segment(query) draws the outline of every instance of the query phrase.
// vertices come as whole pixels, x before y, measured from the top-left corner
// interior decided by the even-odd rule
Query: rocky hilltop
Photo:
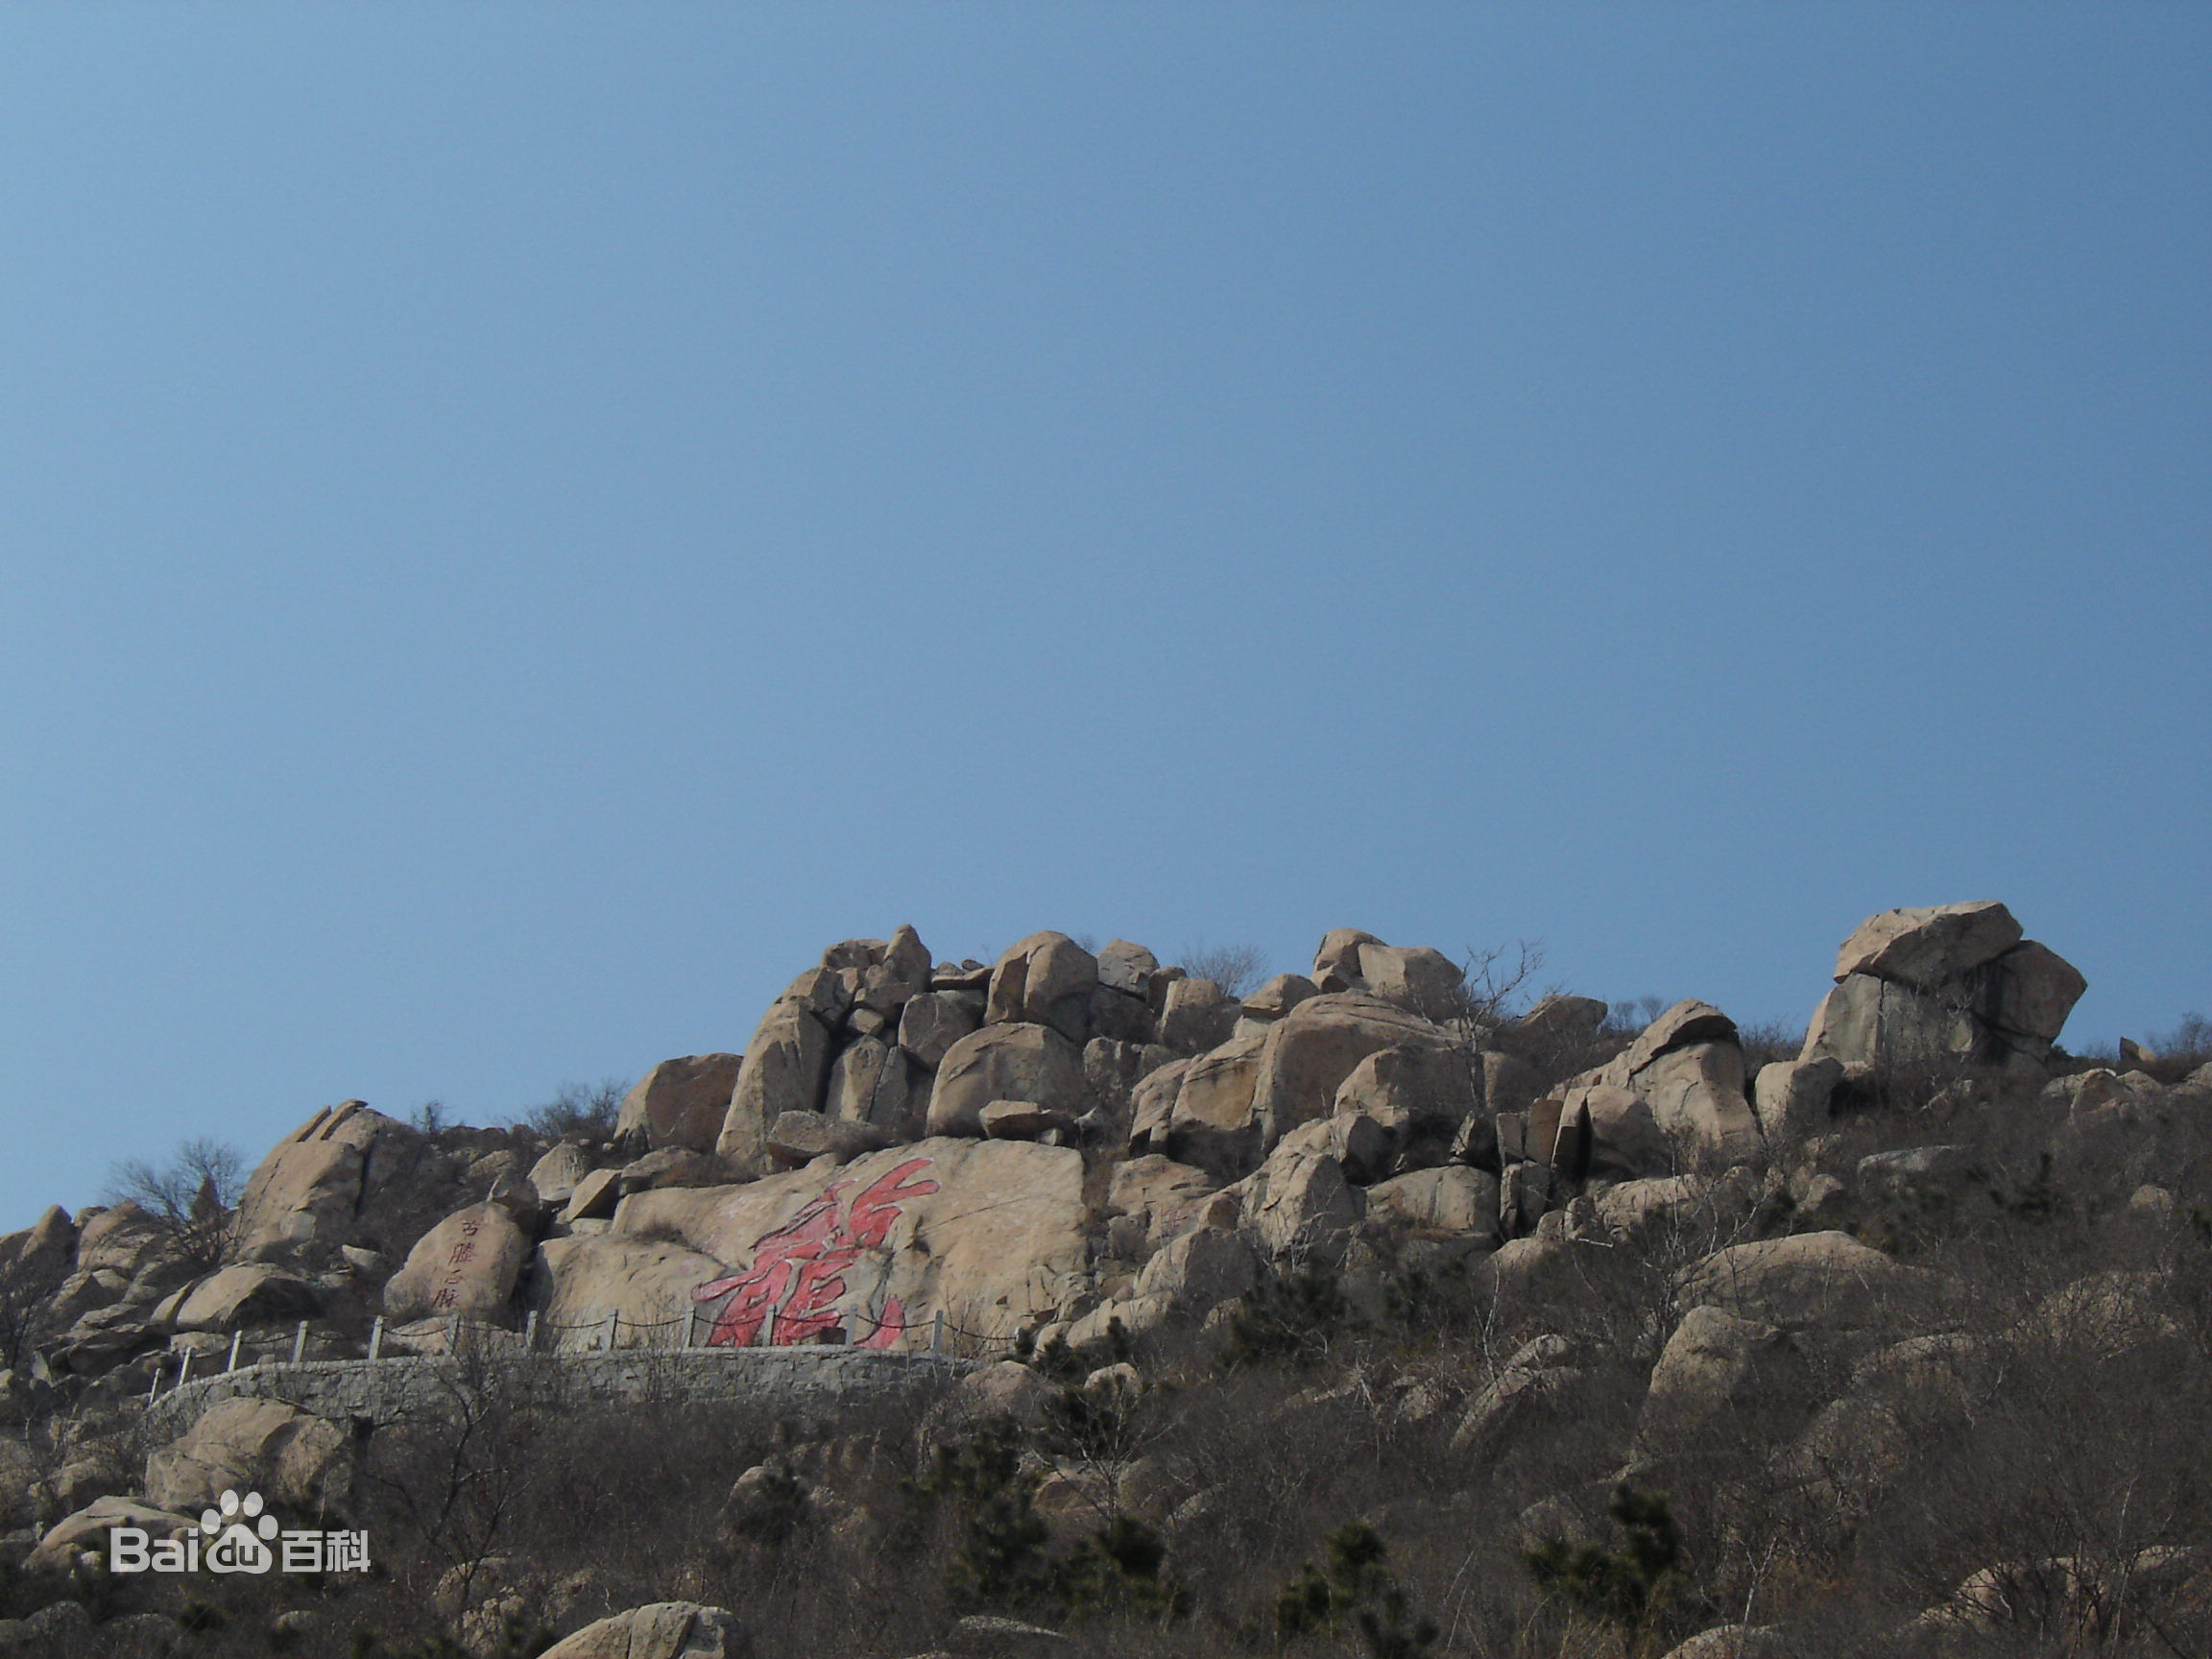
[[[1037,1650],[1209,1651],[1233,1641],[1361,1652],[1725,1652],[1964,1651],[2089,1630],[2113,1652],[2160,1629],[2212,1631],[2212,1488],[2160,1469],[2156,1522],[1949,1535],[1925,1584],[1861,1561],[1884,1512],[2021,1378],[2056,1364],[2201,1365],[2212,1325],[2191,1305],[2212,1231],[2201,1146],[2212,1068],[2096,1069],[2056,1046],[2084,979],[1996,902],[1886,911],[1851,931],[1801,1042],[1783,1050],[1694,998],[1629,1027],[1597,999],[1553,993],[1528,1006],[1433,950],[1333,930],[1310,966],[1238,996],[1118,938],[1098,950],[1041,931],[988,963],[934,961],[913,929],[831,946],[767,1008],[743,1050],[663,1059],[630,1091],[613,1121],[563,1138],[402,1122],[354,1099],[319,1110],[263,1158],[231,1206],[211,1187],[185,1214],[125,1202],[0,1238],[0,1409],[21,1433],[0,1447],[20,1622],[0,1621],[0,1651],[260,1650],[389,1629],[479,1652],[739,1653],[774,1624],[778,1651]],[[516,1480],[560,1415],[634,1438],[679,1394],[747,1451],[706,1514],[669,1511],[659,1579],[528,1535],[524,1491],[482,1516],[476,1488]],[[380,1524],[387,1576],[208,1603],[206,1585],[121,1579],[100,1552],[117,1517],[166,1537],[228,1490],[252,1487],[295,1513]],[[902,1611],[818,1643],[774,1600],[795,1551],[854,1586],[899,1584]],[[1504,1563],[1446,1633],[1416,1607],[1431,1555]],[[1308,1465],[1262,1503],[1241,1483],[1281,1477],[1285,1443],[1368,1469],[1364,1486]],[[2159,1434],[2212,1429],[2200,1377],[2154,1412]],[[747,1351],[842,1350],[834,1388]],[[1988,1274],[2034,1303],[1993,1325]],[[478,1470],[466,1437],[523,1436]]]

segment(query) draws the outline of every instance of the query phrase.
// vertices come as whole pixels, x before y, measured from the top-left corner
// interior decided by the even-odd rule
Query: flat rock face
[[[530,1252],[529,1240],[506,1210],[492,1202],[470,1206],[446,1217],[416,1242],[401,1269],[383,1286],[386,1317],[397,1322],[450,1315],[472,1321],[505,1322],[519,1272]]]
[[[715,1259],[667,1241],[610,1234],[549,1239],[540,1246],[541,1272],[534,1276],[543,1342],[560,1349],[588,1349],[599,1342],[610,1315],[619,1318],[618,1345],[664,1345],[681,1340],[694,1307],[691,1291],[725,1271]],[[640,1194],[639,1199],[692,1198],[693,1192]]]
[[[1097,960],[1066,934],[1045,930],[1022,939],[1003,952],[992,974],[985,1019],[989,1023],[1017,1022],[1047,1025],[1077,1043],[1088,1038],[1090,994],[1100,983]]]
[[[1841,1232],[1820,1232],[1730,1246],[1694,1264],[1680,1276],[1681,1299],[1709,1305],[1748,1320],[1793,1329],[1823,1323],[1841,1330],[1878,1323],[1895,1308],[1931,1299],[1938,1288],[1931,1274],[1903,1264]]]
[[[1458,1235],[1494,1236],[1499,1220],[1499,1182],[1496,1176],[1459,1165],[1415,1171],[1379,1183],[1366,1190],[1370,1212],[1390,1213],[1417,1229]]]
[[[276,1145],[251,1176],[239,1206],[236,1255],[250,1257],[268,1248],[329,1238],[350,1231],[383,1190],[413,1175],[424,1142],[413,1129],[354,1101],[322,1110]]]
[[[1165,1144],[1167,1154],[1176,1160],[1209,1169],[1224,1179],[1236,1179],[1251,1171],[1260,1162],[1260,1135],[1252,1109],[1265,1036],[1264,1030],[1238,1037],[1190,1061],[1183,1070],[1167,1121]]]
[[[744,1056],[719,1052],[661,1061],[634,1087],[621,1104],[616,1134],[641,1136],[650,1151],[671,1146],[711,1153],[721,1131]]]
[[[670,1232],[718,1265],[695,1282],[691,1294],[712,1323],[712,1343],[803,1342],[838,1331],[854,1346],[926,1347],[932,1314],[941,1308],[960,1330],[1007,1336],[1027,1313],[1058,1307],[1087,1276],[1089,1258],[1081,1153],[1025,1142],[935,1138],[872,1154],[838,1166],[817,1166],[719,1191],[640,1194],[625,1203],[618,1224]]]

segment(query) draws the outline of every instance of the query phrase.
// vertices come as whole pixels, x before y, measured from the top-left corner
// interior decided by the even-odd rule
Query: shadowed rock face
[[[621,1105],[616,1126],[618,1135],[641,1139],[647,1151],[673,1146],[704,1153],[715,1149],[744,1056],[731,1052],[668,1059],[656,1066],[632,1089]]]

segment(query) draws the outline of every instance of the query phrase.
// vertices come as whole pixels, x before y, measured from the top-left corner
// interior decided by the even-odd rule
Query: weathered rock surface
[[[422,1137],[406,1125],[369,1109],[363,1101],[350,1100],[333,1108],[324,1108],[277,1144],[250,1177],[238,1209],[234,1253],[244,1260],[312,1241],[348,1242],[362,1225],[373,1225],[380,1196],[410,1185],[423,1148]]]
[[[821,1110],[830,1059],[830,1034],[821,1018],[807,1007],[807,998],[820,995],[821,975],[801,975],[805,988],[797,984],[765,1013],[747,1050],[713,1150],[734,1169],[753,1174],[763,1173],[768,1166],[767,1135],[771,1127],[784,1112]]]
[[[939,1069],[928,1107],[927,1132],[932,1136],[982,1134],[982,1109],[998,1099],[1028,1100],[1047,1109],[1078,1115],[1083,1107],[1084,1083],[1080,1052],[1065,1036],[1042,1023],[989,1024],[953,1045]]]
[[[1089,1037],[1090,995],[1099,982],[1097,960],[1067,935],[1049,930],[1026,936],[1003,952],[993,971],[985,1018],[987,1023],[1017,1022],[1047,1026],[1078,1044]]]
[[[753,1647],[741,1619],[728,1610],[688,1601],[651,1603],[590,1623],[544,1650],[541,1659],[752,1659]]]
[[[634,1086],[620,1105],[616,1125],[617,1136],[642,1142],[648,1151],[672,1146],[702,1152],[713,1152],[727,1115],[744,1056],[720,1052],[663,1060]]]
[[[1499,1222],[1499,1179],[1494,1175],[1462,1165],[1418,1170],[1368,1187],[1366,1196],[1369,1213],[1388,1213],[1417,1229],[1450,1234],[1494,1236]]]
[[[955,1044],[977,1029],[981,1022],[981,1012],[971,994],[952,991],[934,991],[913,997],[903,1005],[898,1032],[899,1046],[926,1068],[935,1069]]]
[[[266,1262],[248,1262],[221,1269],[193,1286],[173,1314],[177,1330],[225,1332],[253,1324],[282,1320],[315,1312],[322,1296],[313,1282]]]
[[[1267,1028],[1262,1048],[1252,1108],[1264,1152],[1298,1125],[1334,1113],[1337,1091],[1362,1060],[1385,1048],[1453,1049],[1453,1040],[1440,1027],[1396,1005],[1361,993],[1324,994],[1304,1001]]]
[[[826,1156],[840,1164],[886,1146],[891,1138],[866,1122],[840,1120],[817,1112],[792,1111],[779,1116],[767,1138],[767,1150],[777,1166],[797,1168]]]
[[[256,1490],[289,1515],[311,1520],[346,1506],[351,1473],[350,1439],[345,1427],[279,1401],[236,1397],[214,1402],[182,1437],[147,1456],[144,1490],[147,1501],[157,1509],[192,1513],[211,1505],[225,1489]]]
[[[397,1323],[445,1315],[480,1322],[504,1322],[520,1270],[530,1255],[530,1240],[504,1208],[487,1202],[463,1209],[441,1221],[415,1244],[402,1267],[384,1286],[383,1300],[386,1316]]]

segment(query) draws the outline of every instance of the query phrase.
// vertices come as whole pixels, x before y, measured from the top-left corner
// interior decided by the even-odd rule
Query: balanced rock
[[[954,1044],[942,1062],[928,1104],[927,1130],[931,1136],[982,1134],[982,1110],[996,1099],[1020,1099],[1074,1116],[1082,1110],[1084,1083],[1080,1052],[1064,1035],[1043,1023],[989,1024]]]
[[[809,997],[818,991],[820,976],[802,975],[799,982],[766,1012],[746,1051],[714,1148],[718,1156],[734,1168],[747,1173],[761,1173],[767,1166],[768,1130],[784,1112],[820,1111],[830,1066],[830,1033],[822,1019],[808,1007]]]
[[[1099,981],[1096,958],[1067,935],[1049,930],[1030,935],[1012,946],[1000,956],[992,975],[985,1020],[988,1023],[1020,1022],[1048,1026],[1076,1043],[1088,1039],[1091,993]]]
[[[316,1311],[322,1299],[314,1283],[266,1262],[250,1262],[225,1267],[195,1285],[182,1298],[174,1314],[176,1328],[182,1331],[230,1331],[243,1326],[278,1321]]]
[[[350,1438],[344,1427],[281,1401],[232,1396],[210,1405],[180,1438],[148,1455],[144,1490],[148,1503],[162,1510],[189,1513],[210,1506],[225,1489],[254,1490],[291,1513],[313,1519],[346,1503],[351,1474]]]

